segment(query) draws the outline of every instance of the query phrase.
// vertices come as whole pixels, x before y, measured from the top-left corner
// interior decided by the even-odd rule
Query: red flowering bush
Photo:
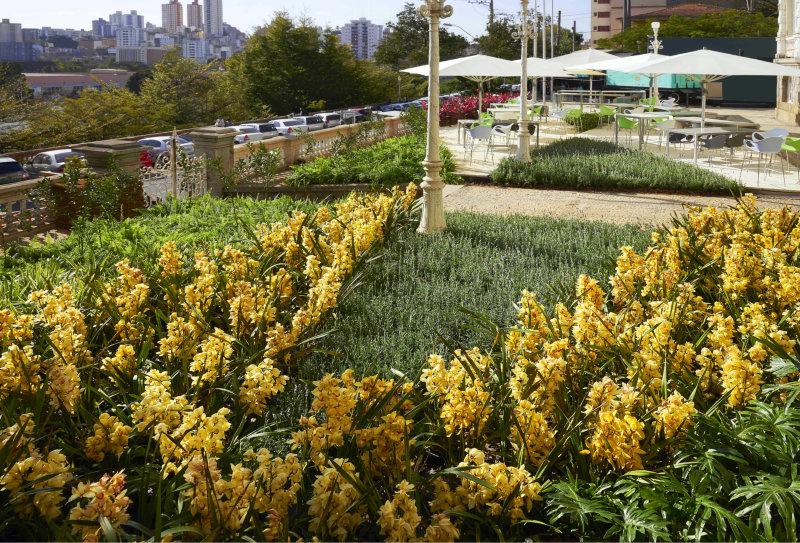
[[[440,107],[440,124],[443,126],[453,125],[460,119],[478,118],[478,111],[479,99],[477,95],[461,96],[447,99],[443,101]],[[483,97],[483,111],[486,111],[490,105],[497,103],[503,103],[519,96],[519,93],[486,93]],[[427,103],[423,103],[423,107],[427,110]]]

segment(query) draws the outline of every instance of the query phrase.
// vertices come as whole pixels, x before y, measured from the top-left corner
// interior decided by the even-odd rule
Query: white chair
[[[784,139],[789,136],[789,130],[782,128],[776,128],[764,131],[753,132],[752,137],[752,141],[758,141],[763,140],[769,138],[779,137]]]
[[[660,149],[663,142],[664,136],[671,130],[677,128],[677,123],[675,119],[667,119],[660,122],[655,122],[651,125],[654,130],[659,133],[659,141],[658,148]]]
[[[771,157],[766,165],[767,172],[773,158],[777,155],[781,163],[784,184],[786,184],[785,171],[785,165],[780,156],[785,141],[785,137],[768,137],[761,139],[746,139],[744,142],[746,148],[752,153],[758,153],[757,185],[760,184],[760,169],[762,156],[768,155]],[[740,180],[744,166],[744,160],[740,172]]]
[[[676,107],[675,106],[677,102],[676,98],[673,97],[666,100],[660,100],[659,102],[659,106],[670,108]]]
[[[470,163],[472,163],[476,144],[482,142],[486,144],[486,150],[484,160],[486,160],[490,152],[492,153],[492,160],[494,163],[494,153],[492,148],[493,128],[485,125],[480,125],[468,130],[468,140],[469,144],[468,148]]]

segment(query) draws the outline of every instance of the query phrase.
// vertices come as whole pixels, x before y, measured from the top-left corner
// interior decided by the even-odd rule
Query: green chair
[[[640,98],[639,103],[641,106],[645,106],[649,111],[653,111],[653,110],[658,104],[658,100],[655,96],[650,98],[641,99]]]
[[[800,137],[795,137],[787,136],[781,150],[785,153],[786,160],[790,163],[789,153],[800,153]],[[798,182],[800,182],[800,162],[798,162]]]
[[[605,122],[607,123],[611,121],[616,113],[616,109],[606,105],[600,104],[598,111],[598,113],[601,119],[601,122]]]
[[[541,119],[543,109],[543,105],[537,105],[532,108],[532,113],[533,117],[537,117],[537,116]]]
[[[639,124],[638,121],[634,120],[624,117],[617,117],[617,125],[619,129],[628,131],[628,135],[627,140],[629,144],[632,138],[632,134],[633,130],[638,129]]]

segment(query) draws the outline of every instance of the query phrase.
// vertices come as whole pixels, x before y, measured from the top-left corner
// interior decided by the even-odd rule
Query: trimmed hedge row
[[[742,187],[737,181],[690,164],[674,161],[652,153],[626,149],[607,142],[578,137],[557,142],[532,152],[532,163],[524,163],[513,158],[504,159],[491,175],[492,182],[499,185],[535,188],[592,189],[620,189],[625,190],[642,189],[734,195],[743,195]]]

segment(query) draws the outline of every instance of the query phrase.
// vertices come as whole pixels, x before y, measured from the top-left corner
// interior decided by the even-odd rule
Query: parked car
[[[28,179],[29,176],[22,166],[15,160],[9,157],[0,157],[0,185],[5,185],[22,181]]]
[[[342,123],[342,115],[338,113],[325,113],[318,115],[323,119],[324,128],[331,128],[340,126]]]
[[[68,149],[43,152],[36,155],[29,161],[24,166],[25,171],[32,176],[38,176],[44,173],[60,173],[64,171],[64,167],[67,159],[75,157],[79,158],[83,158],[84,154]]]
[[[262,139],[268,139],[279,135],[277,128],[271,123],[267,122],[268,123],[246,123],[246,126],[251,126],[259,130],[259,132],[263,135]]]
[[[234,138],[234,142],[237,144],[241,144],[255,142],[272,137],[267,135],[267,133],[262,133],[258,127],[258,126],[249,124],[245,125],[237,125],[230,127],[238,131],[238,133]]]
[[[146,147],[149,155],[154,162],[161,157],[169,154],[169,148],[172,136],[156,136],[154,137],[146,138],[138,141],[139,145]],[[193,157],[195,153],[195,146],[188,138],[178,135],[177,140],[181,148],[189,157]]]
[[[301,116],[294,118],[303,124],[308,132],[320,130],[325,128],[324,121],[322,117],[318,115],[313,115],[309,116]]]
[[[285,136],[292,136],[308,132],[308,128],[304,123],[297,119],[278,119],[280,120],[275,120],[270,123],[274,126],[280,135]]]

